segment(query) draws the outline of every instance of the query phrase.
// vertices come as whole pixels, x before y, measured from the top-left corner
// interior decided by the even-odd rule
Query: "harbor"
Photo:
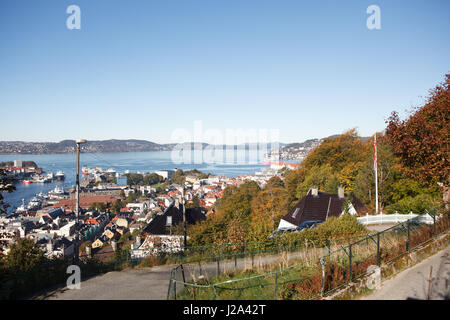
[[[112,175],[114,171],[118,177],[117,184],[127,183],[119,176],[128,172],[136,173],[153,172],[159,170],[173,170],[177,168],[184,170],[198,169],[203,172],[230,177],[253,174],[267,169],[270,165],[261,162],[253,163],[237,163],[233,161],[224,161],[220,163],[180,164],[172,163],[171,152],[167,151],[160,151],[156,152],[131,152],[95,154],[85,153],[81,154],[81,164],[80,177],[82,185],[87,177],[101,177],[101,172]],[[0,161],[14,163],[15,159],[24,162],[29,161],[38,164],[42,171],[39,173],[33,172],[26,176],[17,176],[16,190],[11,193],[3,193],[6,202],[10,205],[8,213],[14,212],[22,203],[22,199],[25,199],[25,205],[38,194],[46,194],[58,186],[65,190],[69,190],[75,186],[76,170],[75,158],[73,154],[59,154],[23,155],[12,154],[0,156]],[[58,171],[63,171],[64,179],[53,179],[46,183],[38,182],[22,183],[22,180],[33,180],[33,176],[45,177],[51,173],[55,176]]]

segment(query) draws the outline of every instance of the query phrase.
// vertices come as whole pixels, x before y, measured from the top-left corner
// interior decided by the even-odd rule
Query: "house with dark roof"
[[[331,194],[323,192],[319,192],[317,188],[312,188],[308,191],[307,195],[300,200],[280,221],[278,228],[295,228],[305,221],[318,220],[325,221],[330,217],[338,217],[344,213],[347,212],[353,215],[364,215],[368,212],[363,204],[353,194],[349,195],[345,195],[343,187],[338,187],[338,194]]]
[[[141,258],[149,255],[153,255],[162,252],[179,252],[183,250],[183,236],[177,235],[172,235],[172,228],[177,225],[183,222],[183,214],[182,207],[178,201],[174,201],[170,205],[164,212],[165,213],[155,215],[151,221],[147,225],[142,232],[145,236],[144,242],[140,245],[138,249],[131,251],[131,258]],[[198,208],[192,209],[186,208],[186,224],[193,224],[199,221],[207,219],[203,208]]]
[[[159,214],[154,216],[152,220],[145,226],[143,230],[143,234],[162,235],[171,235],[171,228],[178,224],[183,222],[183,216],[182,207],[178,205],[175,201],[165,210],[163,214]],[[205,220],[206,218],[203,208],[197,208],[193,209],[187,208],[186,211],[186,224],[194,224],[202,220]]]

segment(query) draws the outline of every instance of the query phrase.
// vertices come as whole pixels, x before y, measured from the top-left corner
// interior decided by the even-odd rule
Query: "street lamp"
[[[177,189],[181,192],[181,202],[183,214],[183,220],[184,238],[184,249],[186,249],[187,245],[187,239],[186,220],[185,201],[185,179],[183,179],[183,181],[182,186],[176,185]]]
[[[75,253],[76,264],[78,264],[79,260],[79,250],[78,248],[79,234],[79,188],[80,190],[79,183],[79,165],[80,145],[85,143],[88,142],[84,139],[80,139],[76,141],[77,149],[76,166],[77,164],[76,177],[76,229],[75,248],[76,252]]]

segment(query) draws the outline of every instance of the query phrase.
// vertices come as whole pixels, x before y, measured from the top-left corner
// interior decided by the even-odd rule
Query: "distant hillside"
[[[0,142],[0,154],[51,154],[74,153],[76,144],[75,140],[64,140],[56,143],[52,142],[37,142],[6,141]],[[137,152],[160,151],[165,151],[173,149],[170,145],[161,145],[153,142],[142,140],[113,140],[95,141],[89,141],[85,144],[82,145],[82,151],[92,153],[121,152]]]
[[[110,139],[100,141],[94,140],[90,140],[85,144],[82,145],[82,151],[88,153],[139,152],[166,151],[171,151],[178,144],[159,144],[151,141],[131,139],[125,140]],[[59,142],[34,142],[12,141],[0,141],[0,154],[54,154],[75,153],[76,140],[64,140]],[[276,145],[284,150],[301,147],[308,149],[317,145],[319,139],[311,139],[301,143],[293,143],[289,144],[279,143]],[[190,145],[193,149],[201,149],[210,145],[206,143],[183,143],[183,149]],[[254,143],[236,145],[234,149],[247,149],[256,148],[258,144]],[[268,143],[266,144],[260,144],[259,148],[271,147],[273,144]],[[231,147],[223,145],[223,149]]]
[[[137,140],[133,139],[127,140],[123,140],[109,139],[111,140],[95,141],[96,140],[89,141],[81,147],[83,152],[92,153],[125,152],[141,152],[164,151],[171,151],[178,144],[160,144],[144,140]],[[33,142],[11,141],[0,141],[0,154],[52,154],[75,153],[76,140],[64,140],[59,142]],[[184,143],[182,145],[184,149],[188,146],[197,149],[201,149],[210,145],[206,143]],[[241,149],[244,145],[246,148],[255,147],[255,144],[238,145]],[[285,145],[280,142],[280,146]],[[222,146],[225,148],[228,146]]]

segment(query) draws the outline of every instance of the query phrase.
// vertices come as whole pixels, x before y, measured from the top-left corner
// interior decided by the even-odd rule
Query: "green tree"
[[[320,191],[325,191],[325,188],[330,186],[329,181],[333,176],[333,172],[332,168],[329,164],[325,164],[321,166],[314,166],[310,169],[305,177],[304,181],[298,184],[296,198],[299,199],[303,198],[307,193],[310,188],[314,187],[318,187]],[[337,193],[337,189],[333,192],[333,193]]]
[[[158,183],[162,181],[163,178],[155,173],[151,173],[144,176],[143,180],[143,184],[146,185],[153,185]]]
[[[283,180],[280,177],[276,176],[272,176],[268,181],[265,187],[266,188],[284,188],[284,184]]]
[[[127,183],[129,186],[138,185],[142,185],[144,180],[144,178],[142,174],[134,173],[129,173],[125,175],[127,179]]]
[[[186,208],[199,208],[200,206],[200,200],[198,196],[196,195],[194,195],[192,201],[193,202],[187,202],[186,204]]]
[[[130,192],[129,191],[128,196],[126,200],[127,203],[132,203],[136,202],[139,197],[139,194],[136,192]]]
[[[89,209],[91,210],[95,210],[101,212],[105,212],[106,210],[106,204],[102,202],[94,202],[90,204]]]
[[[6,214],[9,206],[3,199],[4,199],[2,193],[6,192],[10,193],[14,191],[16,189],[13,183],[14,183],[14,179],[8,176],[4,170],[0,168],[0,214]]]
[[[304,181],[306,174],[306,169],[301,166],[294,170],[289,170],[285,172],[284,177],[284,182],[287,193],[289,208],[291,208],[300,200],[297,196],[297,189],[300,184]]]
[[[124,202],[119,199],[120,200],[117,200],[113,203],[111,204],[110,208],[110,212],[114,214],[116,214],[120,213],[120,209],[124,208],[126,206],[125,202]]]
[[[20,238],[15,242],[10,245],[10,250],[5,260],[5,267],[11,270],[20,271],[25,272],[30,270],[41,262],[45,259],[43,251],[36,245],[32,239],[24,238]]]
[[[177,169],[173,174],[170,179],[170,183],[181,185],[183,185],[185,177],[183,172],[181,169]]]

